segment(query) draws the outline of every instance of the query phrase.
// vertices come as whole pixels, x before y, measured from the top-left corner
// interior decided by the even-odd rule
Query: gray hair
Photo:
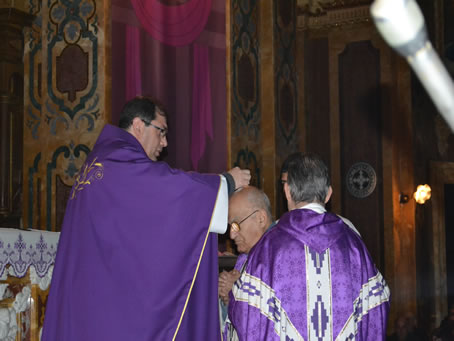
[[[311,203],[316,202],[324,205],[326,197],[328,193],[330,185],[330,180],[328,168],[321,158],[314,154],[297,153],[300,155],[295,155],[288,161],[288,176],[287,183],[289,187],[291,199],[296,203],[303,202]]]
[[[267,195],[261,190],[253,186],[249,186],[242,188],[239,193],[245,190],[246,198],[250,205],[255,209],[263,209],[266,213],[266,214],[270,221],[273,221],[271,210],[271,206],[270,201]]]

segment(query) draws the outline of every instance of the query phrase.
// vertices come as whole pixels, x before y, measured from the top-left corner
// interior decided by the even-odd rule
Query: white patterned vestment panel
[[[330,253],[328,248],[322,253],[318,253],[312,250],[305,244],[306,264],[307,312],[307,334],[309,340],[325,341],[333,339],[331,284]]]
[[[276,295],[274,290],[269,286],[258,278],[249,274],[244,272],[234,286],[232,292],[236,301],[246,302],[248,305],[253,306],[260,310],[261,314],[265,316],[274,323],[274,330],[280,338],[282,340],[304,341],[303,337],[300,334],[289,319],[288,315],[281,305],[281,301]]]

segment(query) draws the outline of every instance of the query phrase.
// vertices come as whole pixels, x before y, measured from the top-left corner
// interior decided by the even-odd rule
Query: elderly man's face
[[[264,227],[260,225],[260,221],[259,216],[262,212],[252,207],[239,197],[233,196],[229,202],[229,223],[232,224],[233,222],[240,223],[240,230],[236,231],[231,228],[230,231],[230,238],[233,239],[237,247],[238,252],[243,253],[248,253],[253,246],[259,241],[265,231]]]

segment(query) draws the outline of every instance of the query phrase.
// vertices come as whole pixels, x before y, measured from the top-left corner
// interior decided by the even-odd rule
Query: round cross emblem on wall
[[[377,178],[375,171],[371,165],[365,162],[358,162],[351,166],[347,174],[347,188],[350,194],[358,198],[364,198],[370,195],[374,190],[376,186]]]

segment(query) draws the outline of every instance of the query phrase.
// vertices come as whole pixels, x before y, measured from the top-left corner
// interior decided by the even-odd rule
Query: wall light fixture
[[[430,199],[431,195],[431,189],[429,185],[425,184],[426,185],[420,185],[418,186],[416,191],[413,196],[415,200],[418,204],[423,204],[428,200]]]

